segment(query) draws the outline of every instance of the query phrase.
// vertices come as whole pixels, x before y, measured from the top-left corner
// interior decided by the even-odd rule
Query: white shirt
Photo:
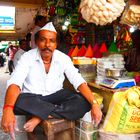
[[[7,86],[14,84],[18,85],[22,91],[23,92],[28,92],[36,94],[40,94],[44,96],[45,95],[49,95],[56,92],[57,91],[62,89],[63,87],[63,82],[65,78],[64,74],[66,75],[69,80],[72,85],[73,83],[74,89],[75,87],[76,91],[80,84],[85,83],[85,81],[82,77],[77,68],[75,68],[69,56],[57,50],[54,51],[52,58],[52,60],[48,74],[45,72],[45,68],[39,52],[38,49],[38,48],[34,49],[33,49],[23,54],[18,62],[18,64],[12,74]]]
[[[14,66],[16,66],[19,59],[20,59],[21,55],[25,53],[25,51],[23,49],[19,48],[19,50],[15,53],[13,63],[14,61]]]
[[[32,49],[37,47],[35,43],[35,39],[34,35],[39,31],[41,27],[37,26],[35,26],[32,32],[31,37],[31,47]]]

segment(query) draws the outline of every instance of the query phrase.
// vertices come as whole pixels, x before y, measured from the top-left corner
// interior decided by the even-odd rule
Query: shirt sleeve
[[[73,64],[70,58],[68,56],[67,61],[67,63],[65,63],[65,67],[66,65],[65,69],[65,73],[68,79],[73,86],[74,86],[75,90],[77,90],[77,89],[82,83],[86,83],[86,82],[82,76],[79,71]]]
[[[25,80],[27,76],[29,70],[29,66],[30,62],[29,63],[30,58],[29,60],[28,55],[24,54],[23,54],[19,60],[16,67],[13,72],[10,79],[7,81],[7,89],[11,84],[15,84],[20,87],[21,91],[22,89],[22,87]]]

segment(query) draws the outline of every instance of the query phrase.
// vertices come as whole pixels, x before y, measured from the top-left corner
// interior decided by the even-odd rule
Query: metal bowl
[[[126,76],[126,70],[124,69],[118,69],[114,68],[110,69],[108,67],[105,71],[106,77],[118,78]]]

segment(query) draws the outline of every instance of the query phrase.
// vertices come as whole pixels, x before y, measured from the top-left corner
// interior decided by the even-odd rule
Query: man
[[[134,31],[131,35],[132,39],[133,43],[132,41],[133,45],[133,48],[129,50],[131,51],[128,52],[128,55],[125,66],[128,72],[129,71],[140,71],[140,30],[138,30]]]
[[[3,67],[4,65],[5,60],[4,57],[4,53],[2,52],[0,52],[0,67]]]
[[[8,46],[5,50],[5,52],[7,57],[6,60],[8,58],[9,54],[9,48],[11,44],[12,46],[12,43],[10,42],[8,42]],[[6,68],[5,73],[9,73],[8,62],[7,60],[6,64]]]
[[[10,80],[8,82],[8,86],[6,94],[1,125],[4,132],[9,132],[10,128],[9,124],[12,124],[14,130],[15,122],[16,122],[14,112],[15,114],[30,115],[31,119],[25,123],[24,128],[27,132],[32,132],[37,125],[43,120],[47,119],[50,116],[58,118],[64,118],[70,120],[76,120],[84,116],[85,113],[91,109],[91,115],[95,122],[98,123],[101,121],[102,113],[99,106],[94,97],[91,91],[88,87],[85,81],[82,77],[78,71],[74,66],[70,58],[66,55],[60,51],[56,50],[57,46],[57,32],[52,23],[53,22],[49,22],[42,28],[37,33],[35,37],[36,43],[38,47],[27,52],[22,55],[16,68],[12,75]],[[63,83],[66,76],[73,85],[77,91],[72,91],[63,89]]]
[[[38,32],[40,28],[44,26],[46,23],[46,17],[45,17],[41,15],[37,15],[35,18],[35,26],[32,32],[31,37],[31,47],[32,49],[37,47],[35,43],[34,34],[35,36],[36,32]]]
[[[12,73],[14,69],[14,65],[13,61],[15,53],[17,52],[17,48],[11,44],[8,49],[9,54],[8,59],[8,67],[10,75],[12,74],[10,73]]]
[[[27,50],[28,52],[31,48],[31,35],[32,35],[29,31],[29,34],[28,32],[25,38],[27,43]]]
[[[27,50],[27,43],[25,39],[23,39],[19,41],[19,48],[17,52],[15,53],[13,63],[14,61],[14,68],[17,64],[17,63],[23,53],[24,54]]]

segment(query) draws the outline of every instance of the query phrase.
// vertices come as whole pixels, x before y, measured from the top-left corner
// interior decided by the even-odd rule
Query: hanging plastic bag
[[[127,4],[126,5],[125,9],[122,15],[120,23],[129,25],[134,26],[139,26],[140,20],[140,1],[138,0],[128,0]]]

